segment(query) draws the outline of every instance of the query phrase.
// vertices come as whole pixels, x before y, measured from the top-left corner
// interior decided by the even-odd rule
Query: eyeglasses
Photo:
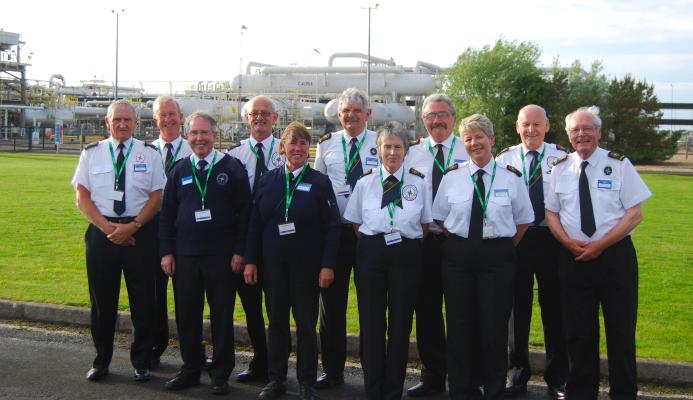
[[[269,118],[273,113],[274,112],[266,111],[253,111],[247,114],[247,115],[253,118],[263,117],[264,118]]]
[[[594,132],[596,127],[592,126],[584,126],[582,127],[575,127],[568,130],[569,134],[574,135],[579,134],[581,131],[586,134],[590,134]]]
[[[423,116],[424,121],[425,120],[430,121],[435,120],[436,116],[442,119],[449,117],[451,113],[447,111],[441,111],[439,112],[431,112]]]

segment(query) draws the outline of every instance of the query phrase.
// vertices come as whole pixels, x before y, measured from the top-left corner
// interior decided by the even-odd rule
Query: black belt
[[[528,228],[528,230],[544,231],[548,231],[549,230],[548,226],[544,226],[530,225]]]
[[[135,218],[136,217],[105,217],[107,220],[114,223],[125,224],[132,222]]]

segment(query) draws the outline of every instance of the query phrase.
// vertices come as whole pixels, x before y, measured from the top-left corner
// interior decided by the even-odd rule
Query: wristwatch
[[[142,224],[138,221],[135,219],[132,221],[138,230],[142,227]]]

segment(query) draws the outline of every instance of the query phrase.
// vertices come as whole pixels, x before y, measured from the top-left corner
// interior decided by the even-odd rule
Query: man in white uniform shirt
[[[443,293],[441,267],[442,247],[445,237],[441,228],[436,224],[429,224],[429,232],[424,241],[423,250],[424,266],[419,277],[417,302],[415,307],[416,313],[416,334],[417,346],[422,365],[420,383],[408,389],[407,393],[409,397],[422,397],[445,391],[445,384],[447,371],[445,349],[445,329],[442,311]],[[429,136],[412,145],[407,155],[406,165],[413,167],[424,174],[426,178],[428,194],[427,199],[432,203],[445,170],[452,164],[461,164],[469,159],[461,139],[454,134],[456,119],[456,112],[453,104],[449,97],[443,94],[432,94],[423,101],[422,118]]]
[[[342,219],[341,235],[333,283],[329,288],[321,289],[320,306],[320,338],[323,375],[318,378],[315,389],[325,389],[340,385],[344,382],[343,374],[346,357],[346,312],[351,271],[355,263],[356,237],[351,224],[343,217],[348,199],[359,177],[373,168],[379,166],[375,132],[365,129],[371,113],[367,96],[364,92],[355,88],[348,88],[339,96],[338,115],[344,130],[324,135],[318,142],[315,164],[315,170],[328,175],[333,187]]]

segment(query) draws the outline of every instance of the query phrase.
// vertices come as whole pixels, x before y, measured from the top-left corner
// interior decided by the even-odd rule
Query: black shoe
[[[407,397],[421,397],[438,394],[445,392],[445,384],[440,384],[436,385],[425,382],[420,382],[420,383],[412,387],[407,390]]]
[[[109,373],[109,371],[107,367],[103,368],[93,367],[88,371],[86,375],[86,379],[92,381],[98,381],[106,377]]]
[[[338,375],[334,375],[322,374],[317,380],[313,387],[319,390],[326,389],[330,389],[344,384],[344,378],[343,374]]]
[[[299,398],[302,400],[315,400],[314,390],[313,389],[313,385],[302,383],[300,384],[299,385]]]
[[[547,391],[554,399],[558,400],[562,400],[566,399],[566,390],[565,385],[548,385]]]
[[[181,390],[189,387],[196,386],[200,384],[200,379],[199,374],[191,373],[179,373],[173,378],[165,383],[165,389],[173,391]]]
[[[516,384],[511,382],[507,382],[504,391],[505,397],[513,397],[521,395],[527,392],[527,388],[526,384]]]
[[[159,367],[161,363],[161,358],[158,356],[154,356],[150,361],[150,369],[153,370]]]
[[[145,382],[150,380],[150,374],[149,369],[143,368],[145,369],[135,369],[134,376],[134,380],[138,382]]]
[[[266,373],[261,373],[254,369],[249,368],[242,372],[236,377],[236,381],[240,383],[261,382],[268,382],[268,377]]]
[[[211,370],[213,360],[210,356],[210,358],[206,358],[202,368],[202,372],[203,371],[207,372]]]
[[[286,391],[286,385],[282,382],[276,381],[272,381],[266,385],[259,394],[257,400],[270,400],[275,399],[283,395]]]
[[[210,392],[215,395],[225,395],[229,393],[230,392],[230,388],[227,382],[223,380],[223,382],[214,383],[214,381],[210,386]]]

